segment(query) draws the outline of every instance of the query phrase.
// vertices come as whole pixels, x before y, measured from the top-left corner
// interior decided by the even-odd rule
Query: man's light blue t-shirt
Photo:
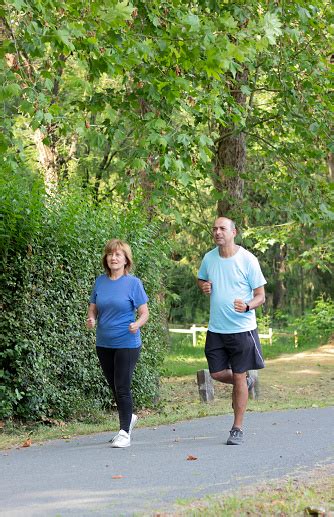
[[[112,280],[105,274],[97,277],[90,299],[90,303],[96,304],[98,313],[96,336],[96,347],[119,348],[138,348],[141,344],[140,329],[134,334],[130,333],[129,328],[129,324],[135,321],[135,310],[141,305],[147,303],[148,298],[141,281],[137,277],[130,275],[124,275],[116,280]]]
[[[256,328],[256,320],[255,309],[244,313],[239,313],[234,310],[234,299],[241,299],[246,303],[253,298],[253,290],[266,284],[266,281],[263,275],[257,258],[250,252],[239,246],[238,251],[232,257],[226,258],[221,257],[219,253],[219,246],[205,254],[198,273],[198,278],[203,280],[212,282],[212,289],[210,297],[210,318],[208,328],[211,332],[229,334],[250,331]]]

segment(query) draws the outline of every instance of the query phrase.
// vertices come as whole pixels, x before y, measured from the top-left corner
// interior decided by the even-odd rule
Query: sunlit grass
[[[263,483],[259,486],[241,489],[228,494],[209,496],[200,500],[186,500],[180,501],[174,507],[174,511],[169,511],[168,516],[200,516],[204,515],[208,517],[243,517],[252,516],[256,517],[269,516],[279,516],[283,517],[305,515],[305,508],[314,508],[312,515],[322,515],[321,509],[325,510],[325,515],[331,515],[334,508],[333,488],[334,484],[333,468],[329,466],[315,468],[302,477],[287,478],[272,483]],[[314,512],[317,507],[320,513]]]

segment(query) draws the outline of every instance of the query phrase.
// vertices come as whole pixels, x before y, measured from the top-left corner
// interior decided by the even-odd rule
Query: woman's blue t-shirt
[[[137,277],[130,275],[124,275],[116,280],[113,280],[105,274],[97,277],[90,299],[90,303],[96,304],[97,308],[96,346],[110,348],[138,348],[141,344],[141,340],[140,329],[134,334],[130,333],[129,328],[130,323],[135,322],[135,310],[141,305],[147,303],[148,298],[141,281]]]

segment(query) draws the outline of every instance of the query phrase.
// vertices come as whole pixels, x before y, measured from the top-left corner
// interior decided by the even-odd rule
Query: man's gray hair
[[[235,221],[234,221],[231,219],[229,219],[231,223],[231,227],[232,231],[234,229],[236,229],[236,225]]]

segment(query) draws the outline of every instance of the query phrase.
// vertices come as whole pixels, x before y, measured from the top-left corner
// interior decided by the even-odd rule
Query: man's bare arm
[[[265,302],[265,292],[264,285],[253,290],[253,297],[250,301],[245,301],[240,299],[236,299],[234,302],[234,307],[236,311],[237,312],[241,312],[241,313],[246,311],[248,305],[250,310],[255,309],[260,306]]]
[[[211,294],[212,284],[212,282],[199,279],[197,281],[198,286],[204,294],[209,295]]]

